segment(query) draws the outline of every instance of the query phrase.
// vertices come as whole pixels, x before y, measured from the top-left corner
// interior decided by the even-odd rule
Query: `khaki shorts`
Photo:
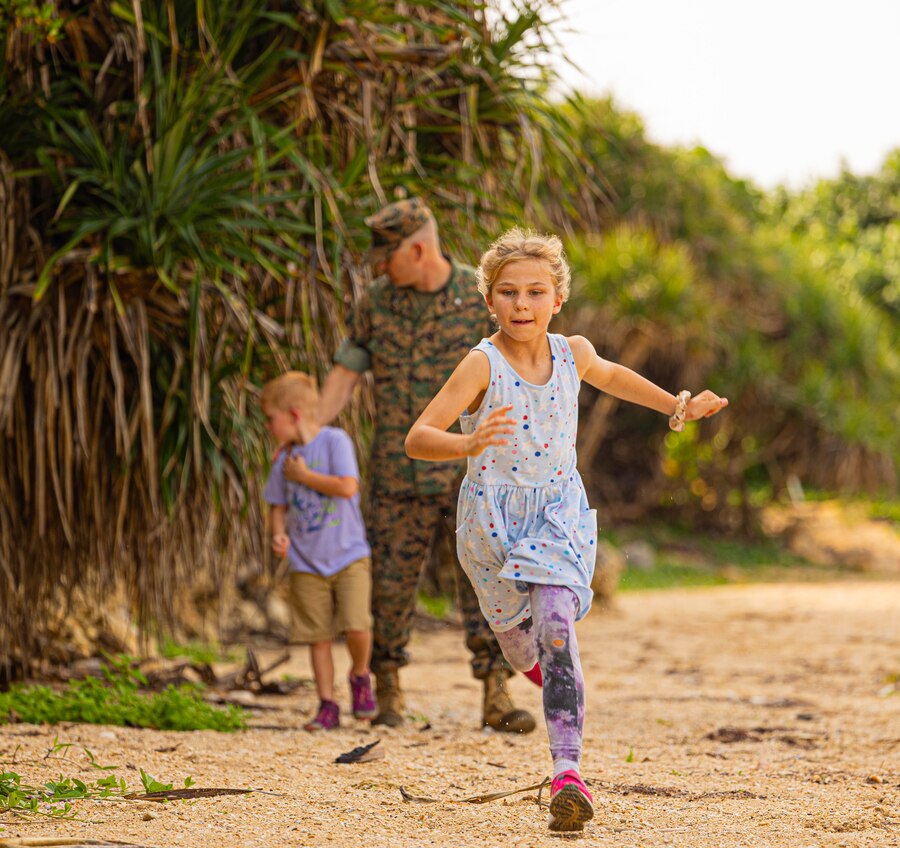
[[[369,556],[355,561],[330,578],[303,572],[291,572],[289,576],[289,594],[288,601],[292,611],[291,641],[295,644],[308,644],[333,640],[337,635],[350,631],[369,631],[372,627],[371,604],[371,564]]]

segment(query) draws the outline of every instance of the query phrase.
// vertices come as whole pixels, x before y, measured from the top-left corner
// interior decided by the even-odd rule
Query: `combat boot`
[[[489,726],[495,730],[503,732],[522,733],[530,733],[535,729],[536,723],[534,717],[527,711],[515,708],[507,689],[506,682],[507,678],[504,670],[496,670],[491,672],[484,682],[483,726]]]
[[[378,707],[378,713],[372,721],[372,725],[383,725],[391,727],[398,727],[403,723],[404,703],[399,684],[399,675],[397,669],[392,669],[376,673],[376,696]]]

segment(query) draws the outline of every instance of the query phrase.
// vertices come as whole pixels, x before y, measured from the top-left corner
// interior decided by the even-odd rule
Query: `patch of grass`
[[[683,587],[700,587],[775,580],[802,573],[806,576],[821,575],[826,572],[790,552],[774,539],[764,538],[750,541],[698,535],[668,525],[654,525],[642,528],[639,535],[632,527],[627,536],[651,540],[658,553],[653,569],[626,568],[620,579],[619,590],[661,589]],[[620,539],[618,544],[628,544]]]
[[[453,608],[453,600],[448,596],[430,596],[420,592],[417,596],[417,606],[426,614],[431,617],[442,621],[446,620]]]
[[[731,581],[721,575],[706,569],[700,569],[695,566],[661,563],[651,570],[632,568],[626,568],[620,577],[619,586],[620,591],[723,585]]]
[[[869,517],[875,520],[884,520],[888,522],[900,533],[900,501],[892,500],[885,500],[883,501],[872,501],[868,503],[868,513]]]
[[[900,532],[900,500],[888,497],[878,498],[868,498],[859,496],[843,497],[834,493],[821,490],[811,490],[804,493],[807,500],[820,502],[825,501],[835,501],[848,506],[861,507],[869,519],[885,521],[891,524],[896,531]]]
[[[202,687],[195,685],[170,686],[158,693],[141,693],[139,686],[147,683],[142,674],[128,666],[131,658],[123,657],[104,667],[105,680],[92,678],[70,681],[58,691],[46,686],[16,684],[0,694],[0,723],[7,723],[14,714],[18,721],[35,724],[55,724],[62,721],[152,728],[164,730],[189,730],[210,729],[220,731],[235,731],[246,727],[246,712],[237,705],[228,705],[223,710],[202,700]]]
[[[808,561],[792,553],[776,540],[768,538],[750,541],[727,539],[718,539],[714,537],[703,537],[697,540],[697,547],[700,552],[716,564],[749,569],[772,566],[787,567],[809,567]]]
[[[231,663],[240,661],[240,653],[234,649],[223,650],[222,646],[215,643],[191,642],[184,644],[180,644],[170,639],[166,639],[159,646],[160,652],[164,658],[184,658],[196,663],[212,665],[217,662],[227,662]]]

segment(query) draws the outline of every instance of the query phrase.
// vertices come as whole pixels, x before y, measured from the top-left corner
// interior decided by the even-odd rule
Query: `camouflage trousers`
[[[440,530],[449,531],[455,543],[456,494],[422,497],[395,497],[372,491],[367,512],[367,529],[372,548],[372,580],[373,648],[371,668],[376,673],[402,667],[410,663],[406,647],[410,638],[418,586],[427,553]],[[457,560],[456,569],[457,598],[464,622],[467,647],[472,655],[471,664],[474,677],[481,680],[500,669],[512,674],[493,633],[483,615],[471,584]]]

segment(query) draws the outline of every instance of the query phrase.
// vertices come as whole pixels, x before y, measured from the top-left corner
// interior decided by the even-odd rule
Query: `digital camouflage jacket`
[[[429,462],[410,459],[405,453],[404,442],[409,429],[470,349],[491,332],[487,307],[476,287],[474,269],[451,261],[453,270],[445,288],[432,294],[396,288],[386,276],[373,281],[365,298],[354,310],[349,338],[342,343],[334,358],[336,363],[360,373],[371,369],[373,373],[376,410],[375,429],[368,475],[372,494],[410,497],[444,494],[453,490],[465,470],[463,461]]]

